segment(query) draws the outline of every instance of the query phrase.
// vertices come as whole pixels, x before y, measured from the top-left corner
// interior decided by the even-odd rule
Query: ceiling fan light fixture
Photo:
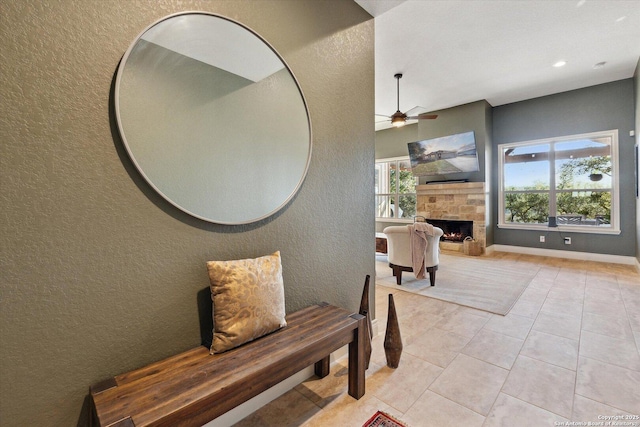
[[[398,111],[391,116],[391,122],[394,127],[401,127],[405,125],[406,123],[406,118],[404,114],[399,111]]]

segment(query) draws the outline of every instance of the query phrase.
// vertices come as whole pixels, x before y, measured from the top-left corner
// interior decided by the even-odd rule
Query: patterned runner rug
[[[378,410],[363,426],[364,427],[407,427],[405,424],[385,413]]]

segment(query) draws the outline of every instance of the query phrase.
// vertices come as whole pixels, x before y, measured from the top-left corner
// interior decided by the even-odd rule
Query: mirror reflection
[[[125,54],[117,74],[115,98],[117,122],[126,148],[137,169],[155,190],[176,207],[200,219],[223,224],[242,224],[256,221],[274,214],[292,198],[302,183],[308,167],[311,151],[311,130],[306,104],[297,81],[283,60],[267,42],[245,26],[221,16],[198,12],[172,15],[156,23],[143,32]]]

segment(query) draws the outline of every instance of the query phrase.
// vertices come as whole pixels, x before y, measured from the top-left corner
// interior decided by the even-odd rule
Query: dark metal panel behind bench
[[[222,354],[210,355],[208,348],[202,346],[91,386],[94,424],[98,426],[201,426],[266,390],[310,365],[315,364],[315,372],[320,378],[329,374],[329,354],[349,343],[349,394],[358,400],[365,393],[364,323],[366,317],[324,303],[300,310],[287,316],[288,325],[280,330]]]

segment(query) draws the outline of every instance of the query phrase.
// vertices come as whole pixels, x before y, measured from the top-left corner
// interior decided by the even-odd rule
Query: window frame
[[[400,187],[396,181],[395,193],[381,193],[374,190],[374,204],[377,196],[388,196],[399,201],[401,196],[414,196],[416,200],[416,213],[417,211],[417,193],[415,187],[413,192],[409,193],[400,193]],[[401,156],[399,157],[395,157],[376,159],[374,167],[377,168],[378,164],[383,163],[391,164],[395,162],[396,170],[400,171],[399,163],[404,162],[410,163],[410,156]],[[397,209],[394,213],[394,217],[375,217],[375,220],[381,222],[392,222],[409,223],[413,222],[413,217],[407,218],[397,217],[398,212]],[[415,185],[418,185],[418,177],[414,177],[415,181]],[[399,179],[400,173],[396,174],[396,179]],[[375,211],[377,216],[377,205],[375,205]]]
[[[618,129],[579,134],[502,144],[498,144],[498,228],[528,230],[570,232],[597,234],[620,234],[620,208],[619,185],[619,168]],[[504,186],[505,174],[505,163],[504,154],[505,150],[528,146],[533,146],[558,143],[582,139],[604,138],[603,137],[611,138],[611,214],[610,227],[600,227],[588,225],[568,225],[558,224],[554,227],[550,227],[548,223],[541,224],[527,223],[511,223],[505,221],[505,190]],[[555,183],[555,167],[549,169],[550,188],[541,192],[548,195],[550,200],[549,209],[549,217],[552,213],[551,209],[556,210],[555,202],[557,195],[568,190],[557,190]],[[523,190],[522,193],[539,193],[541,190]],[[553,213],[557,218],[557,211]]]

